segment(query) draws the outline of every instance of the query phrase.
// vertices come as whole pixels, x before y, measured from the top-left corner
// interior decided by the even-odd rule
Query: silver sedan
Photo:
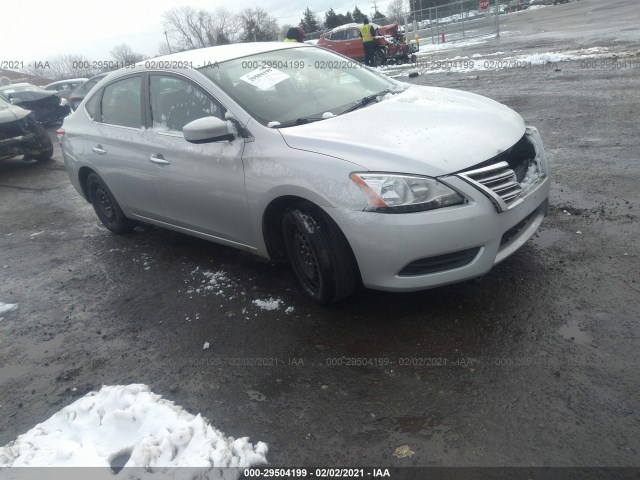
[[[547,162],[538,130],[526,126],[521,116],[502,104],[471,93],[432,87],[410,86],[388,78],[349,59],[310,45],[285,43],[256,43],[214,47],[153,59],[106,76],[64,122],[60,135],[65,163],[73,186],[91,203],[103,224],[114,233],[127,233],[138,220],[238,248],[271,259],[288,259],[304,293],[318,303],[331,303],[349,295],[360,286],[393,291],[420,290],[480,276],[518,249],[536,231],[548,210],[549,182]]]

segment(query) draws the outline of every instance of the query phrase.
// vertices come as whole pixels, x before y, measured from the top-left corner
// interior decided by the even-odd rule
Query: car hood
[[[13,122],[21,119],[29,115],[31,112],[20,107],[14,106],[10,106],[4,108],[0,107],[0,125]]]
[[[438,176],[457,172],[489,159],[513,146],[525,133],[525,123],[521,116],[506,106],[482,96],[457,90],[433,87],[411,86],[402,93],[386,96],[382,101],[346,114],[304,125],[279,129],[285,141],[292,148],[333,156],[359,165],[368,170],[419,174],[431,176]]]

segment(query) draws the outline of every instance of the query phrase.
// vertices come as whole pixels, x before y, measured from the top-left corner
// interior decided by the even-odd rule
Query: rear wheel
[[[357,265],[346,239],[337,226],[319,208],[307,203],[301,203],[288,208],[284,214],[282,224],[285,245],[292,268],[305,295],[318,304],[327,304],[345,298],[355,291],[360,281]]]
[[[132,230],[134,223],[125,216],[117,201],[101,178],[96,173],[91,173],[87,178],[87,189],[90,201],[99,219],[105,227],[114,233],[119,234],[125,233]]]

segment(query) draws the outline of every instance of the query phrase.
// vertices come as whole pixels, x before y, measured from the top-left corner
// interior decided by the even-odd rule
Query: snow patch
[[[205,271],[199,272],[199,267],[191,272],[191,278],[197,282],[197,285],[189,287],[186,292],[187,295],[200,294],[204,296],[212,294],[225,297],[226,290],[235,287],[235,283],[228,279],[227,274],[223,271]],[[188,281],[184,280],[186,284]]]
[[[270,121],[267,125],[267,127],[272,128],[274,128],[281,125],[281,123],[277,121]]]
[[[248,437],[236,439],[229,437],[215,428],[199,414],[195,416],[158,395],[151,392],[148,386],[140,384],[122,386],[103,386],[99,392],[92,392],[74,402],[0,449],[0,467],[37,466],[64,466],[109,467],[112,460],[117,457],[126,457],[125,467],[247,467],[266,463],[267,444],[258,441],[256,445],[250,443]]]
[[[8,303],[0,302],[0,315],[17,309],[19,304],[17,303]]]
[[[322,114],[322,118],[325,119],[331,118],[336,116],[331,112],[326,112]]]
[[[262,310],[271,311],[279,309],[283,302],[279,299],[270,298],[266,300],[255,299],[252,303],[262,309]]]

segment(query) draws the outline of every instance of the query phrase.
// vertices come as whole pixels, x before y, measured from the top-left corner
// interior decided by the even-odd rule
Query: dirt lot
[[[327,309],[303,301],[287,266],[268,264],[240,252],[165,230],[145,226],[128,236],[114,237],[99,224],[93,210],[70,186],[59,151],[51,163],[40,164],[11,160],[0,164],[0,302],[20,303],[17,310],[3,314],[0,323],[0,443],[5,444],[83,394],[104,384],[143,383],[194,413],[201,412],[226,434],[266,441],[270,445],[269,460],[275,465],[518,466],[639,466],[639,362],[640,261],[638,130],[640,68],[586,68],[581,59],[553,64],[468,73],[423,74],[408,81],[471,90],[512,106],[541,131],[552,170],[552,210],[534,239],[482,279],[425,292],[404,295],[366,291]],[[628,40],[600,36],[591,45],[582,38],[562,47],[608,46],[621,58],[640,60]],[[488,54],[514,45],[512,37],[455,52]],[[282,300],[280,309],[267,312],[251,302],[272,298]],[[395,448],[406,443],[415,452],[410,459],[392,457]],[[542,39],[527,49],[549,51],[553,41]],[[349,365],[356,358],[373,359],[368,366]]]

